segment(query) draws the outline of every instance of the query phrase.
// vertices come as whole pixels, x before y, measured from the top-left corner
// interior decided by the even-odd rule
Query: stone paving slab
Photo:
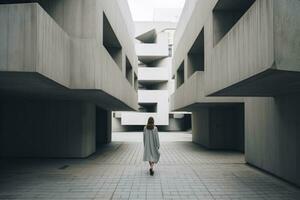
[[[172,139],[168,141],[168,136],[164,134],[165,139],[161,145],[161,162],[156,166],[154,177],[149,175],[147,163],[142,162],[142,156],[143,148],[141,142],[127,141],[123,142],[119,141],[103,147],[87,159],[8,159],[0,161],[0,199],[108,199],[202,199],[206,200],[215,199],[232,199],[237,200],[258,199],[285,200],[300,199],[300,190],[274,177],[264,173],[245,164],[243,154],[235,152],[208,151],[188,141],[185,135],[176,142]],[[125,136],[114,135],[120,138]]]

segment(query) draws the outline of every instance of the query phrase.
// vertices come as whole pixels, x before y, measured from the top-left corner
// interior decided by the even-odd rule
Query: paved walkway
[[[71,159],[17,160],[1,161],[0,186],[0,199],[186,199],[279,199],[300,199],[300,190],[244,164],[244,158],[242,154],[233,152],[215,152],[207,151],[189,141],[190,136],[179,132],[177,138],[182,141],[175,142],[173,136],[168,133],[161,133],[161,161],[155,170],[155,174],[152,178],[148,172],[148,164],[141,162],[143,149],[141,142],[134,142],[133,138],[120,133],[112,135],[114,139],[118,141],[104,147],[92,156],[86,159]],[[137,141],[141,140],[140,133],[131,133],[136,135]],[[119,142],[125,137],[127,141]]]

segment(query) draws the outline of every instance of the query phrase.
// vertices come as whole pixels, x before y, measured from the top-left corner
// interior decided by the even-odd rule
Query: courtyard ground
[[[191,142],[191,134],[183,133],[160,133],[161,147],[161,159],[155,170],[154,176],[149,175],[147,163],[142,162],[143,147],[142,142],[142,133],[113,133],[114,142],[101,148],[93,155],[85,159],[4,159],[0,161],[1,166],[0,177],[0,199],[202,199],[206,200],[211,199],[262,199],[275,200],[300,199],[300,189],[285,182],[245,164],[244,155],[237,152],[209,151]]]

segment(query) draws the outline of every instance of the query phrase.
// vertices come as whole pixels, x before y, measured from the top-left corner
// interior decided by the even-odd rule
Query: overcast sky
[[[134,21],[152,21],[154,18],[153,14],[155,9],[158,8],[183,8],[185,0],[128,0],[129,5],[132,15]],[[166,15],[168,14],[167,12]]]

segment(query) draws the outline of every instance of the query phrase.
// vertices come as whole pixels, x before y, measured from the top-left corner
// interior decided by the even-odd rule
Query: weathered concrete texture
[[[78,0],[79,1],[57,0],[49,1],[45,0],[41,0],[37,3],[0,5],[0,23],[1,27],[0,36],[0,41],[2,45],[0,47],[0,71],[21,72],[33,72],[38,73],[70,89],[89,90],[100,91],[119,100],[120,105],[136,110],[137,108],[137,94],[133,86],[134,84],[126,79],[126,75],[125,56],[129,59],[133,67],[132,74],[137,74],[137,58],[135,54],[132,36],[129,37],[127,23],[123,22],[122,12],[114,12],[120,5],[115,1],[104,1],[92,0],[88,1]],[[104,44],[111,41],[118,40],[122,47],[117,59],[106,50]],[[116,37],[104,37],[107,27],[104,22],[107,16],[107,21]],[[21,1],[4,1],[0,3],[13,3]],[[109,79],[113,76],[116,79]],[[116,14],[112,16],[111,12]]]
[[[72,157],[85,157],[93,153],[97,144],[109,143],[111,139],[111,110],[137,110],[138,106],[134,75],[137,74],[137,61],[132,32],[133,26],[126,1],[96,0],[1,0],[0,7],[0,92],[1,99],[0,128],[1,151],[0,155],[5,156]],[[126,71],[126,59],[132,68]],[[117,44],[118,51],[114,50]]]
[[[298,36],[300,33],[300,2],[297,0],[257,0],[241,18],[214,47],[212,65],[207,71],[207,84],[208,82],[207,94],[217,96],[274,96],[291,93],[300,92],[299,84],[300,80],[300,59],[299,54],[300,48],[299,44],[300,40]],[[219,18],[215,14],[209,17],[208,23],[218,27],[218,24],[226,23],[226,18]],[[235,12],[226,11],[233,17]]]
[[[0,105],[1,110],[0,115],[0,155],[2,156],[29,157],[87,157],[95,151],[95,136],[96,110],[94,105],[88,103],[65,101],[37,100],[11,100],[2,101]]]
[[[0,24],[1,28],[0,35],[0,71],[35,72],[39,73],[66,87],[70,87],[70,40],[67,34],[55,22],[47,13],[43,11],[41,7],[36,4],[17,4],[15,5],[0,5]]]
[[[299,170],[300,166],[300,137],[299,133],[300,127],[300,120],[299,116],[300,110],[300,94],[296,95],[292,95],[273,98],[248,98],[245,103],[245,134],[246,142],[245,146],[246,160],[249,163],[276,175],[300,186],[300,174]]]
[[[213,30],[212,21],[210,21],[210,17],[212,14],[212,10],[218,1],[214,0],[198,0],[197,2],[193,1],[187,1],[175,35],[175,48],[173,60],[173,67],[172,72],[178,82],[183,84],[178,87],[172,96],[171,101],[171,110],[183,110],[192,111],[199,106],[205,106],[217,104],[243,103],[243,98],[235,97],[207,97],[207,90],[210,86],[208,80],[207,72],[213,65],[212,61],[216,58],[213,55],[214,44],[213,43]],[[179,68],[184,68],[180,71],[184,75],[178,76]],[[186,12],[193,12],[190,14],[184,13]]]
[[[229,106],[217,106],[205,107],[199,108],[193,112],[192,117],[192,138],[193,142],[197,143],[205,147],[210,149],[214,149],[233,150],[244,151],[244,107],[242,103],[241,105]]]
[[[224,105],[232,103],[237,103],[238,99],[232,96],[259,96],[263,98],[247,98],[245,113],[246,135],[246,158],[249,163],[254,165],[289,181],[299,185],[299,172],[295,169],[299,168],[299,127],[299,113],[300,67],[299,47],[300,21],[300,0],[292,0],[191,0],[186,3],[185,9],[189,14],[184,11],[175,36],[176,46],[173,64],[173,75],[175,75],[182,62],[188,59],[188,53],[195,43],[199,34],[204,30],[204,71],[196,72],[189,77],[188,68],[185,66],[185,77],[184,84],[175,91],[172,100],[172,109],[194,111],[193,118],[193,129],[199,129],[193,139],[204,146],[212,145],[211,138],[216,138],[217,144],[224,139],[213,134],[211,130],[217,131],[221,126],[210,118],[224,122],[230,121],[230,117],[226,118],[226,112],[217,115],[218,111],[212,112],[210,106]],[[224,137],[226,137],[226,128],[224,128]],[[214,112],[217,117],[212,117]],[[264,98],[272,96],[275,98]]]
[[[221,104],[225,105],[228,104],[243,103],[244,99],[240,97],[206,97],[205,94],[205,72],[201,71],[195,71],[185,82],[185,83],[178,88],[177,89],[172,95],[171,98],[171,110],[182,111],[192,111],[198,107],[201,106],[206,106],[216,104]]]

